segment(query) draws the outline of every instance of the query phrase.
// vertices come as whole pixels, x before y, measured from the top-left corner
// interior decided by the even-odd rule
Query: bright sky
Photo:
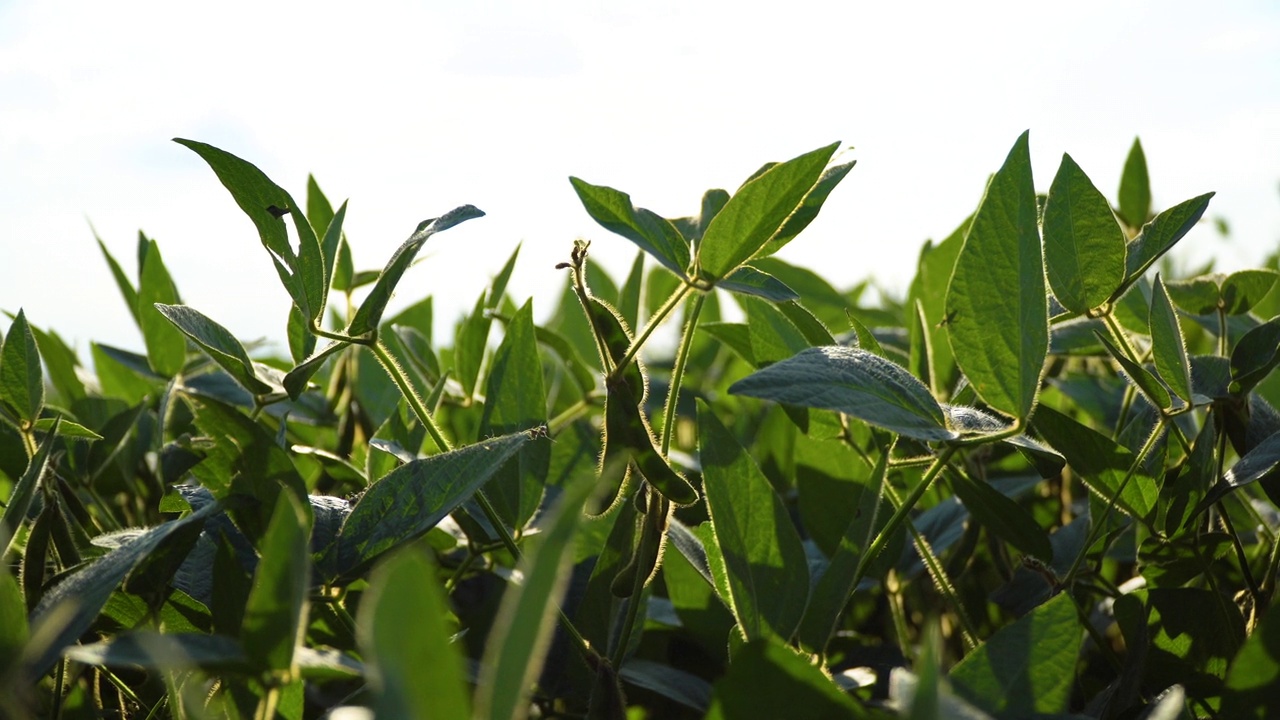
[[[1142,136],[1158,208],[1215,189],[1208,215],[1228,218],[1233,234],[1224,242],[1206,225],[1182,242],[1196,259],[1216,256],[1224,270],[1253,264],[1280,243],[1280,5],[1273,2],[828,3],[793,0],[783,3],[660,2],[96,3],[0,2],[0,311],[25,309],[32,323],[56,330],[86,354],[89,339],[139,349],[142,344],[93,241],[89,222],[131,273],[138,229],[157,239],[184,300],[246,339],[283,340],[288,300],[251,225],[198,156],[168,140],[178,135],[211,143],[256,164],[301,202],[310,171],[335,205],[350,197],[346,227],[359,269],[380,268],[419,221],[468,202],[489,214],[434,238],[400,286],[401,304],[434,293],[444,327],[470,306],[519,241],[525,245],[510,289],[546,316],[564,279],[552,266],[567,257],[576,236],[593,238],[593,254],[621,274],[635,247],[593,225],[566,180],[570,174],[631,193],[635,202],[670,217],[695,213],[704,189],[734,188],[764,161],[785,159],[840,139],[859,161],[815,223],[782,254],[845,287],[870,275],[893,291],[906,286],[921,241],[944,236],[976,206],[985,181],[1023,130],[1030,128],[1036,185],[1046,190],[1065,150],[1112,200],[1131,140]]]

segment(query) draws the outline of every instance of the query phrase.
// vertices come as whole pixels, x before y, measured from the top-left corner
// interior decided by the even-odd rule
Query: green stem
[[[1219,510],[1219,516],[1225,527],[1230,538],[1237,557],[1246,586],[1255,603],[1255,607],[1264,608],[1263,597],[1259,584],[1256,580],[1250,568],[1247,554],[1238,534],[1235,529],[1223,501],[1219,501],[1217,505]],[[1198,544],[1196,550],[1197,555],[1200,553]]]
[[[664,405],[663,426],[661,436],[661,453],[665,457],[669,452],[676,413],[676,406],[693,339],[697,326],[699,317],[707,295],[699,292],[690,302],[686,320],[676,358],[671,373],[667,397]]]
[[[1228,347],[1229,343],[1226,312],[1224,307],[1219,307],[1217,312],[1219,323],[1219,331],[1218,354],[1223,357],[1228,357]]]
[[[587,413],[599,404],[600,398],[593,391],[548,421],[548,430],[551,435],[556,435],[559,431]]]
[[[942,470],[958,450],[957,446],[948,446],[943,450],[903,502],[897,508],[883,529],[874,539],[859,559],[850,587],[856,587],[864,576],[871,563],[879,554]]]
[[[620,372],[616,369],[627,367],[637,354],[652,333],[683,299],[693,287],[687,283],[683,283],[649,319],[643,331],[634,339],[621,360],[617,364],[613,372]]]
[[[627,608],[617,645],[609,658],[613,668],[620,668],[626,654],[639,614],[640,608],[645,607],[644,594],[645,584],[653,570],[641,567],[633,580],[631,595],[627,600]],[[634,552],[639,556],[655,543],[661,543],[662,537],[655,537],[655,532],[661,532],[660,522],[653,519],[661,512],[663,519],[669,510],[669,502],[656,491],[649,491],[646,515],[641,529],[642,534]]]

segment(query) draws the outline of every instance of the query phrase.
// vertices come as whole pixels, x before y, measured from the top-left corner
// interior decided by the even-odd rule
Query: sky
[[[1280,5],[1273,2],[867,3],[587,2],[405,2],[40,3],[0,0],[0,312],[24,309],[32,324],[56,330],[86,357],[89,340],[140,350],[143,344],[94,241],[94,230],[132,274],[138,230],[156,239],[182,298],[242,338],[283,342],[289,301],[250,223],[199,157],[170,138],[205,141],[252,162],[301,202],[310,172],[335,205],[349,198],[346,228],[358,269],[379,269],[420,221],[469,202],[488,214],[433,238],[402,282],[391,310],[429,294],[436,297],[438,335],[470,307],[519,242],[523,250],[509,289],[518,300],[532,296],[539,318],[553,309],[574,237],[590,238],[592,255],[621,276],[635,247],[592,223],[567,182],[571,175],[629,192],[635,203],[668,217],[694,214],[706,188],[735,188],[757,168],[840,140],[858,164],[830,198],[819,218],[781,254],[844,287],[869,277],[891,294],[906,288],[922,241],[943,238],[977,206],[985,183],[1019,135],[1029,128],[1036,186],[1044,192],[1066,151],[1113,202],[1126,154],[1136,135],[1145,147],[1157,209],[1216,190],[1207,215],[1230,221],[1226,239],[1205,222],[1178,247],[1188,263],[1214,258],[1224,271],[1251,266],[1280,245]]]

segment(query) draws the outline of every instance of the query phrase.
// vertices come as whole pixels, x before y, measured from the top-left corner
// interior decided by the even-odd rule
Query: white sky
[[[629,192],[636,203],[668,216],[692,214],[707,187],[734,188],[764,161],[783,160],[838,139],[852,146],[858,165],[832,196],[819,219],[782,254],[845,287],[869,275],[895,290],[909,281],[920,242],[943,237],[975,207],[985,181],[1023,130],[1029,127],[1037,188],[1046,189],[1065,150],[1113,201],[1126,152],[1136,134],[1144,141],[1158,208],[1216,189],[1209,213],[1232,222],[1229,242],[1203,226],[1182,242],[1195,258],[1217,257],[1225,270],[1253,264],[1280,244],[1280,5],[1271,2],[823,3],[801,0],[763,5],[694,2],[264,3],[24,3],[0,0],[0,311],[24,307],[33,324],[54,328],[85,353],[89,339],[139,349],[142,344],[93,241],[89,221],[131,273],[137,230],[156,238],[184,299],[244,338],[283,340],[288,300],[251,225],[198,156],[168,140],[177,136],[209,142],[256,164],[302,202],[308,171],[336,204],[350,197],[346,227],[359,269],[379,268],[420,220],[470,202],[489,214],[432,239],[399,289],[401,303],[435,294],[440,328],[469,307],[518,242],[525,243],[511,290],[546,316],[564,279],[552,266],[567,257],[574,236],[594,238],[593,254],[621,274],[635,247],[593,225],[566,181],[570,174]]]

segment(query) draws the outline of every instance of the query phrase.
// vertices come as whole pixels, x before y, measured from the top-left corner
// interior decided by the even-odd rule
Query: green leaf
[[[293,667],[295,647],[301,643],[306,627],[307,603],[310,590],[310,562],[309,543],[312,521],[310,508],[291,493],[282,493],[277,501],[261,546],[261,559],[257,567],[246,606],[240,637],[250,661],[262,671],[287,671]]]
[[[423,535],[468,499],[529,441],[535,439],[536,431],[526,431],[491,439],[448,452],[406,463],[372,485],[346,519],[339,535],[333,577],[351,575],[383,553],[403,543]]]
[[[798,655],[790,648],[766,638],[749,642],[737,651],[727,673],[715,683],[711,707],[706,716],[707,720],[754,720],[758,718],[788,718],[792,720],[824,720],[828,718],[860,718],[866,713],[818,667]]]
[[[958,472],[953,475],[954,481],[952,485],[957,496],[975,520],[997,537],[1009,543],[1024,553],[1032,556],[1047,564],[1053,561],[1053,549],[1048,536],[1030,513],[1015,501],[980,479],[974,479],[967,474]]]
[[[1161,409],[1168,409],[1172,407],[1172,400],[1168,390],[1152,372],[1128,358],[1124,351],[1115,346],[1107,336],[1101,332],[1096,332],[1096,336],[1111,357],[1119,364],[1125,375],[1152,405]]]
[[[1280,464],[1280,433],[1275,433],[1263,440],[1250,450],[1233,465],[1231,469],[1224,473],[1220,482],[1212,486],[1203,499],[1192,513],[1194,517],[1236,489],[1258,481],[1274,477]]]
[[[208,163],[237,204],[257,228],[262,244],[269,252],[282,283],[306,318],[312,322],[320,320],[325,308],[327,294],[326,273],[323,251],[311,225],[288,193],[273,182],[256,166],[231,154],[207,144],[175,137],[174,141],[192,150]],[[293,251],[282,216],[289,213],[298,236],[298,253]],[[170,303],[178,302],[174,299],[160,301]]]
[[[486,310],[486,295],[482,291],[471,312],[457,328],[453,352],[454,373],[461,385],[467,398],[472,397],[477,383],[492,322],[492,317]]]
[[[646,209],[634,207],[629,195],[609,187],[593,185],[575,177],[570,177],[570,182],[589,215],[603,227],[630,240],[679,277],[684,277],[689,263],[689,250],[688,243],[678,230],[669,221]]]
[[[354,337],[360,337],[375,330],[381,322],[382,316],[395,288],[423,245],[431,236],[469,220],[484,216],[482,211],[471,205],[465,205],[456,208],[439,217],[423,221],[414,232],[396,251],[380,274],[369,294],[356,312],[347,329],[347,334]]]
[[[1152,341],[1152,352],[1155,366],[1160,377],[1183,402],[1190,404],[1192,391],[1190,368],[1184,337],[1176,312],[1161,277],[1157,273],[1154,285],[1149,319]]]
[[[185,363],[186,341],[182,334],[162,316],[156,307],[157,304],[172,304],[180,302],[176,288],[165,266],[157,243],[153,240],[148,242],[148,249],[139,280],[137,313],[146,346],[149,365],[160,376],[168,378],[178,375]]]
[[[61,402],[68,405],[86,396],[85,386],[76,371],[81,365],[75,353],[55,331],[46,332],[37,327],[28,325],[35,337],[40,356],[48,373],[50,382],[57,393]]]
[[[28,463],[25,471],[14,485],[0,518],[0,558],[7,556],[14,538],[20,525],[25,520],[41,481],[48,467],[51,449],[55,443],[56,432],[60,423],[60,418],[55,418],[53,427]]]
[[[263,381],[256,374],[253,364],[244,348],[236,338],[225,328],[193,308],[187,306],[156,303],[156,309],[176,327],[202,349],[242,387],[254,395],[264,395],[282,390]]]
[[[23,310],[19,309],[4,339],[3,346],[0,350],[0,399],[22,420],[28,423],[34,422],[40,415],[44,401],[44,385],[41,358],[34,334],[28,323]]]
[[[1033,407],[1049,345],[1048,308],[1027,132],[1017,140],[1000,170],[992,178],[972,222],[952,275],[946,302],[950,343],[957,362],[979,396],[993,409],[1017,419],[1026,419]]]
[[[1266,269],[1248,269],[1233,273],[1223,280],[1221,286],[1221,306],[1228,315],[1246,314],[1265,297],[1270,293],[1280,275],[1277,271]]]
[[[493,357],[487,380],[484,409],[480,422],[480,437],[491,437],[544,426],[547,421],[546,396],[543,386],[542,364],[539,358],[532,316],[532,300],[528,300],[507,325],[504,338]],[[501,518],[512,528],[523,528],[540,504],[550,462],[550,437],[541,437],[522,447],[517,455],[500,469],[488,483],[486,493]]]
[[[332,205],[319,186],[314,176],[309,174],[307,179],[306,212],[306,218],[313,229],[321,229],[330,227],[335,215]],[[332,262],[332,256],[326,253],[326,257]]]
[[[1245,628],[1239,610],[1207,588],[1170,588],[1140,589],[1118,597],[1114,605],[1114,614],[1128,646],[1137,645],[1132,641],[1141,636],[1140,626],[1145,625],[1149,643],[1142,669],[1143,686],[1166,687],[1176,683],[1185,685],[1189,697],[1204,699],[1217,696],[1222,690],[1229,663],[1236,656],[1245,638]]]
[[[1118,196],[1119,202],[1119,214],[1128,226],[1136,229],[1142,226],[1151,215],[1151,193],[1147,166],[1144,153],[1139,139],[1136,137],[1126,160],[1122,174]]]
[[[777,232],[756,255],[760,258],[773,255],[805,229],[818,215],[823,205],[831,193],[855,165],[856,160],[845,163],[828,166],[800,204]]]
[[[1192,315],[1205,315],[1217,312],[1218,306],[1221,296],[1220,286],[1221,276],[1207,275],[1185,280],[1175,280],[1166,282],[1165,286],[1172,302],[1184,311]]]
[[[920,440],[935,441],[954,439],[957,435],[946,428],[942,410],[924,385],[901,366],[865,350],[838,346],[807,349],[790,358],[767,367],[733,384],[729,392],[793,405],[839,411],[867,422]]]
[[[641,298],[644,282],[644,259],[646,254],[642,251],[638,251],[626,279],[620,291],[617,310],[627,327],[639,327]]]
[[[297,400],[306,389],[310,379],[323,365],[329,356],[347,347],[348,343],[339,341],[335,341],[314,352],[307,358],[292,369],[284,377],[283,386],[291,399]]]
[[[95,441],[104,439],[101,435],[77,423],[57,417],[45,417],[36,421],[33,425],[36,431],[44,433],[54,433],[60,437]]]
[[[107,263],[119,290],[131,315],[140,326],[137,310],[138,306],[137,297],[137,291],[121,267],[96,232],[94,230],[94,235],[103,256]]]
[[[717,284],[718,288],[745,295],[759,297],[774,302],[784,302],[798,299],[799,295],[792,289],[776,278],[749,265],[743,265],[729,276]]]
[[[1117,298],[1155,262],[1176,244],[1196,224],[1207,208],[1210,200],[1215,193],[1210,192],[1183,202],[1162,212],[1141,228],[1141,232],[1127,246],[1125,283],[1113,295],[1113,299]]]
[[[700,205],[700,211],[698,216],[679,218],[670,221],[689,242],[696,248],[711,221],[723,208],[730,198],[728,192],[722,189],[710,189],[704,193]]]
[[[1104,500],[1108,500],[1117,494],[1128,470],[1134,465],[1135,457],[1129,450],[1094,430],[1047,406],[1042,406],[1036,409],[1033,426],[1042,439],[1064,456],[1070,466],[1087,487]],[[1155,480],[1139,467],[1125,486],[1117,499],[1117,507],[1133,517],[1147,518],[1154,508],[1158,495]]]
[[[319,227],[326,227],[321,243],[322,260],[324,264],[325,279],[326,287],[337,284],[334,280],[338,253],[340,247],[344,244],[343,237],[343,227],[347,205],[345,200],[328,224]]]
[[[798,634],[801,645],[814,652],[822,652],[835,631],[840,617],[858,581],[857,570],[861,557],[889,516],[880,512],[883,484],[887,475],[889,452],[882,452],[866,486],[859,495],[856,506],[826,569],[816,582]]]
[[[1280,615],[1268,612],[1262,619],[1231,662],[1225,678],[1225,691],[1222,699],[1221,716],[1233,718],[1254,718],[1261,720],[1280,717],[1280,683],[1276,682],[1280,675]]]
[[[1048,279],[1056,298],[1068,310],[1081,315],[1106,302],[1125,279],[1125,236],[1114,217],[1109,203],[1069,155],[1064,154],[1045,206],[1043,225],[1045,259]]]
[[[0,676],[7,675],[20,658],[29,638],[29,632],[25,602],[21,588],[13,575],[6,569],[0,572]]]
[[[756,365],[767,365],[789,358],[810,347],[810,343],[801,331],[776,307],[771,303],[751,297],[743,297],[738,299],[747,316],[747,323],[752,356]]]
[[[784,506],[759,468],[736,439],[718,420],[708,406],[700,402],[698,407],[699,449],[707,507],[718,545],[724,557],[732,599],[732,609],[746,640],[769,637],[787,640],[799,625],[808,599],[809,577],[806,556],[798,534]]]
[[[361,602],[357,622],[357,638],[366,663],[366,679],[373,695],[375,712],[381,717],[453,719],[471,717],[470,701],[466,691],[464,668],[457,646],[450,642],[449,604],[436,578],[437,572],[428,552],[413,546],[398,551],[375,569]]]
[[[210,503],[200,510],[178,520],[167,522],[141,532],[104,556],[67,576],[46,592],[32,612],[30,619],[33,637],[48,633],[47,644],[26,659],[24,675],[29,678],[39,678],[58,660],[64,648],[75,643],[95,620],[111,595],[130,573],[169,539],[202,526],[206,519],[221,509],[218,503]]]
[[[488,295],[487,308],[492,311],[498,309],[505,294],[507,285],[512,273],[520,251],[521,245],[517,244],[516,248],[492,282]]]
[[[700,277],[713,283],[730,276],[738,267],[758,254],[768,254],[768,245],[775,236],[780,237],[788,221],[799,208],[821,178],[826,165],[840,144],[834,143],[775,166],[744,184],[712,220],[698,247],[697,263]]]
[[[518,565],[524,582],[508,586],[491,630],[481,665],[476,698],[476,718],[524,718],[528,712],[528,700],[533,683],[540,671],[551,642],[554,619],[569,578],[574,553],[573,546],[584,503],[593,487],[591,481],[579,481],[566,490],[549,514],[543,531]]]
[[[1280,362],[1280,315],[1250,330],[1239,339],[1231,353],[1230,367],[1231,375],[1230,392],[1236,395],[1245,395],[1265,379]]]
[[[978,648],[964,657],[950,672],[950,680],[956,693],[982,709],[1001,717],[1030,717],[1039,713],[1064,713],[1075,681],[1075,670],[1082,634],[1076,609],[1069,594],[1063,592],[1011,624],[1000,629]]]

